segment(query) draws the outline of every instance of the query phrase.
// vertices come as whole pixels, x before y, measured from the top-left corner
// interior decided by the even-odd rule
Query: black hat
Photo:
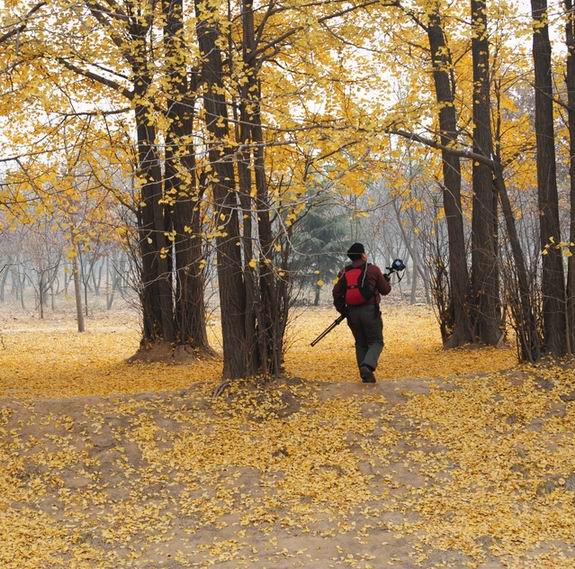
[[[353,261],[357,260],[361,258],[361,255],[365,253],[365,249],[363,244],[359,243],[354,243],[348,250],[347,252],[347,256]]]

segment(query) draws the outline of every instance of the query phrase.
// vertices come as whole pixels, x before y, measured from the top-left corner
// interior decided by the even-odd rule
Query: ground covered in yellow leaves
[[[82,569],[218,567],[223,568],[411,568],[552,569],[575,568],[575,373],[571,366],[514,367],[512,350],[441,352],[429,315],[424,310],[400,309],[387,317],[385,365],[377,385],[361,385],[354,376],[348,331],[312,351],[305,345],[331,318],[330,312],[313,312],[294,323],[292,351],[286,360],[293,378],[266,384],[231,385],[218,399],[211,396],[219,370],[217,362],[192,366],[129,366],[121,361],[137,347],[137,334],[110,322],[99,322],[99,329],[78,338],[56,322],[46,323],[34,335],[25,323],[13,322],[3,333],[0,421],[0,567],[10,569]]]
[[[125,363],[127,359],[137,351],[139,340],[137,314],[125,313],[108,316],[104,314],[88,322],[88,332],[80,334],[75,333],[73,320],[9,320],[0,331],[4,346],[0,346],[0,396],[47,397],[133,393],[184,388],[197,381],[218,381],[221,374],[221,363],[218,359],[182,366],[155,364],[138,365]],[[451,377],[457,375],[498,371],[515,366],[514,349],[463,349],[447,351],[442,349],[437,323],[428,307],[399,307],[384,307],[384,333],[386,345],[376,377],[384,379]],[[332,309],[310,309],[296,312],[290,325],[287,342],[286,369],[290,375],[311,380],[338,381],[358,381],[352,335],[344,322],[313,349],[309,343],[338,316]],[[221,348],[219,323],[215,320],[209,327],[211,344],[218,352]]]

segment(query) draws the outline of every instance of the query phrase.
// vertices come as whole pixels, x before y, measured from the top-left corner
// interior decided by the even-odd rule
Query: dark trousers
[[[356,356],[358,367],[366,365],[375,370],[381,353],[384,347],[383,334],[383,325],[379,306],[375,305],[365,305],[356,307],[348,307],[348,312],[347,321],[355,340],[355,344]]]

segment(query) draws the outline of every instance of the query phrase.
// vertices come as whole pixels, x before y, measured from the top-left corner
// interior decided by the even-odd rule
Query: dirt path
[[[409,380],[366,386],[356,383],[284,382],[262,389],[231,389],[215,402],[210,395],[213,383],[196,383],[191,390],[105,398],[95,397],[38,401],[2,400],[0,420],[0,566],[7,569],[204,567],[238,568],[417,567],[544,568],[575,567],[573,538],[575,479],[567,469],[572,452],[574,403],[560,399],[553,387],[541,388],[525,403],[532,379],[516,376],[470,381],[463,391],[461,381],[426,382]],[[525,404],[511,412],[511,401],[521,393]],[[484,408],[470,409],[482,399]]]

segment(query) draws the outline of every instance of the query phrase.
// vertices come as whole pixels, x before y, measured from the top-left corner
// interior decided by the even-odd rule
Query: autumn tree
[[[143,316],[143,335],[139,357],[146,359],[171,357],[173,346],[191,350],[192,355],[212,353],[207,341],[205,320],[203,258],[200,239],[199,184],[194,162],[192,136],[193,110],[188,87],[188,68],[182,31],[183,17],[181,4],[169,1],[162,4],[163,14],[159,14],[154,3],[101,4],[87,2],[85,7],[107,39],[109,49],[120,59],[98,62],[93,52],[86,61],[72,44],[58,50],[57,61],[68,71],[108,90],[120,101],[124,100],[132,110],[136,137],[135,170],[134,175],[140,192],[134,207],[137,221],[141,279],[140,291]],[[165,60],[162,90],[166,98],[161,105],[157,99],[158,91],[155,85],[158,78],[152,45],[160,34],[158,21],[164,21],[163,35]],[[163,135],[166,141],[164,157],[159,144]],[[157,123],[168,125],[164,133]]]

